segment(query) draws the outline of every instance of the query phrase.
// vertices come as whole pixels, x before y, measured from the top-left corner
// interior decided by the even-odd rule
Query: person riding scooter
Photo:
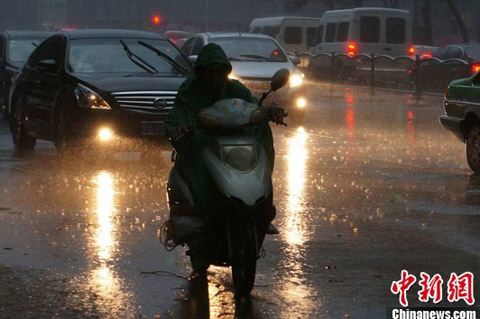
[[[188,179],[189,187],[195,202],[200,212],[208,211],[208,205],[212,196],[209,177],[207,171],[202,165],[202,161],[199,157],[199,150],[210,139],[207,132],[194,134],[180,144],[177,140],[190,128],[197,125],[196,115],[203,109],[208,107],[220,100],[230,98],[238,98],[254,104],[259,103],[246,87],[238,81],[229,79],[228,75],[232,72],[232,67],[223,49],[219,45],[211,43],[205,46],[198,56],[195,67],[195,74],[184,82],[180,87],[173,110],[169,112],[166,122],[166,130],[173,146],[180,154],[181,161],[178,165],[181,174]],[[273,172],[274,158],[273,136],[267,120],[259,126],[247,128],[249,134],[253,135],[265,148]],[[282,125],[285,112],[283,108],[276,106],[265,108],[269,120]],[[277,233],[276,228],[270,228],[268,232]]]
[[[202,49],[198,57],[195,67],[195,74],[185,81],[180,88],[173,109],[169,114],[166,121],[167,135],[177,153],[175,161],[175,169],[186,183],[189,189],[195,205],[196,214],[200,216],[207,216],[209,211],[215,211],[216,195],[214,183],[201,157],[202,149],[212,141],[215,137],[211,131],[199,129],[197,117],[199,113],[221,100],[237,98],[252,104],[258,105],[257,99],[252,96],[249,90],[238,81],[229,79],[228,76],[233,68],[221,47],[215,44],[209,44]],[[244,133],[255,138],[258,143],[263,146],[271,171],[273,171],[274,159],[273,136],[267,120],[280,124],[284,124],[283,119],[286,115],[285,111],[280,107],[275,106],[262,109],[266,116],[260,124],[247,126]],[[194,243],[189,243],[194,252],[190,252],[194,269],[205,269],[204,265],[208,264],[198,253],[195,257],[195,250],[201,251],[207,248],[203,238],[197,237]],[[272,234],[279,233],[271,223],[266,232]],[[272,216],[276,215],[273,207]]]

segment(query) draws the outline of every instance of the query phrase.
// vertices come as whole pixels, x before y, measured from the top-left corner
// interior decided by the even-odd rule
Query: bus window
[[[361,42],[370,43],[378,43],[380,39],[380,19],[377,17],[371,17],[365,16],[360,18],[360,40]]]
[[[302,42],[302,28],[300,27],[288,26],[290,27],[285,27],[284,36],[284,42],[287,44],[301,44]]]
[[[337,23],[328,23],[327,26],[325,38],[325,42],[334,42],[335,40],[336,31],[337,27]]]
[[[318,44],[317,37],[317,28],[310,27],[306,29],[307,44],[307,48],[310,47],[312,47]]]
[[[387,43],[396,44],[403,44],[405,43],[406,33],[406,22],[404,18],[387,18],[386,21],[386,41]]]
[[[279,26],[264,26],[261,33],[268,35],[274,38],[277,36],[280,30]]]
[[[347,22],[341,22],[340,24],[339,22],[338,28],[336,42],[347,42],[348,37],[349,23]]]
[[[324,26],[322,25],[320,25],[317,30],[317,44],[319,44],[323,42],[323,34]]]

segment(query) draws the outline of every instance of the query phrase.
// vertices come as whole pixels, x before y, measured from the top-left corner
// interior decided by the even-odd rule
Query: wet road
[[[479,272],[480,179],[473,177],[466,163],[463,145],[441,127],[437,119],[443,110],[441,97],[426,97],[416,104],[410,95],[378,91],[373,97],[367,90],[338,87],[331,94],[326,87],[312,86],[311,105],[302,127],[274,128],[277,155],[274,176],[275,200],[278,211],[276,222],[282,234],[267,239],[264,245],[267,255],[258,262],[257,279],[250,303],[235,306],[229,269],[210,267],[208,284],[188,279],[190,268],[182,247],[167,253],[157,239],[158,229],[168,214],[165,192],[166,177],[171,166],[167,150],[143,159],[138,153],[119,153],[112,159],[98,160],[87,157],[59,157],[50,143],[40,142],[33,157],[21,158],[15,156],[6,123],[0,125],[0,318],[233,318],[237,315],[254,318],[385,318],[386,306],[398,306],[398,297],[389,292],[391,280],[399,280],[402,268],[418,276],[421,271],[441,274],[446,281],[451,272]],[[409,302],[417,306],[416,287],[409,292]]]

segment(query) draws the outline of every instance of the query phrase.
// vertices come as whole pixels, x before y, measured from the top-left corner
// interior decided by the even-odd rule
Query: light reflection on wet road
[[[25,270],[32,268],[61,276],[67,286],[62,298],[70,300],[65,307],[74,309],[76,314],[100,318],[151,318],[159,314],[163,318],[232,318],[240,316],[255,318],[385,318],[386,306],[397,306],[397,299],[388,291],[391,280],[397,280],[403,267],[411,272],[448,273],[479,270],[479,227],[480,182],[467,168],[463,145],[441,127],[436,119],[443,111],[440,97],[425,97],[418,105],[409,95],[379,92],[372,96],[365,90],[339,88],[331,95],[323,86],[310,96],[314,101],[302,126],[274,129],[276,142],[275,197],[278,214],[275,222],[282,233],[265,241],[266,258],[259,260],[257,280],[251,303],[235,305],[229,269],[216,267],[209,269],[209,283],[186,279],[191,270],[181,248],[171,253],[166,252],[157,240],[158,229],[168,214],[165,195],[166,179],[171,164],[168,151],[146,159],[134,154],[117,154],[117,159],[101,160],[82,157],[61,159],[49,143],[39,143],[34,158],[14,157],[6,126],[0,125],[0,270],[6,265]],[[29,318],[26,303],[23,318]],[[51,306],[55,313],[65,311]]]
[[[286,318],[290,318],[301,313],[310,314],[314,307],[321,307],[321,304],[315,301],[315,290],[310,288],[303,270],[303,257],[306,253],[305,241],[310,240],[309,235],[311,235],[306,228],[309,227],[308,221],[304,216],[305,209],[304,194],[306,180],[305,175],[308,153],[306,145],[307,134],[302,126],[294,130],[294,134],[287,139],[288,147],[288,153],[287,158],[288,164],[288,172],[287,176],[288,184],[288,207],[285,212],[282,236],[287,245],[284,252],[285,256],[282,262],[282,267],[288,276],[288,280],[280,286],[280,293],[290,306],[281,310],[281,317]]]
[[[100,308],[112,308],[120,316],[130,317],[134,315],[132,304],[134,302],[125,290],[125,285],[119,277],[116,270],[115,259],[118,252],[118,226],[116,216],[118,212],[115,206],[116,205],[115,198],[116,197],[114,176],[107,171],[101,171],[92,179],[95,186],[96,199],[93,203],[95,206],[93,210],[95,214],[90,215],[91,219],[89,222],[94,230],[94,235],[90,244],[89,261],[94,265],[88,276],[88,286],[100,296],[95,300]]]

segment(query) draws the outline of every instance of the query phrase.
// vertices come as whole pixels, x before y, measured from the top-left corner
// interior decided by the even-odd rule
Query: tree
[[[462,17],[461,16],[453,0],[445,0],[456,22],[464,42],[465,43],[469,43],[469,35]]]
[[[431,0],[424,0],[424,4],[421,10],[422,17],[423,21],[423,26],[424,36],[423,43],[432,45],[433,41],[432,31],[431,14]]]

